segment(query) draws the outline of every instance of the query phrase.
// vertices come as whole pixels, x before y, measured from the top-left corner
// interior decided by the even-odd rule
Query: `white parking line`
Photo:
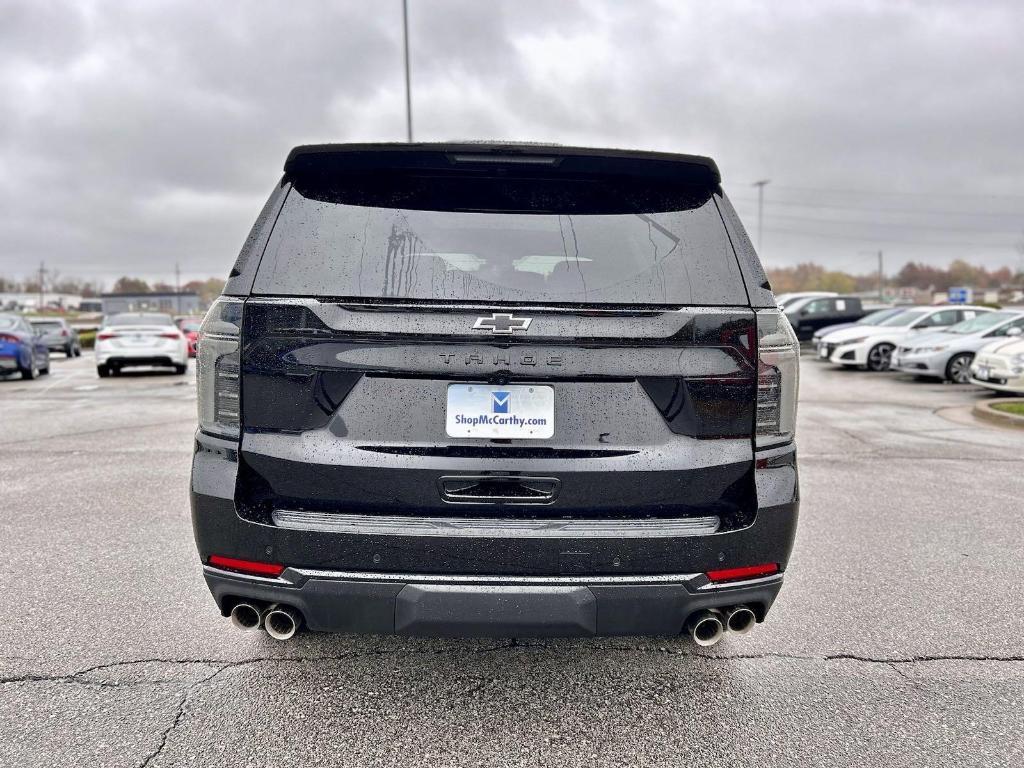
[[[54,377],[54,372],[51,368],[50,376],[53,377],[53,381],[37,391],[40,395],[47,392],[53,388],[62,384],[71,379],[79,377],[85,372],[81,371],[76,371],[65,376],[62,372]]]

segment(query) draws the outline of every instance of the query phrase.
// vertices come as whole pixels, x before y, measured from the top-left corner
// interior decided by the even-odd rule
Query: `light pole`
[[[762,249],[763,235],[763,205],[764,187],[771,181],[768,179],[764,179],[753,183],[753,186],[758,187],[758,248],[759,256]]]
[[[409,46],[408,17],[408,0],[402,0],[403,20],[404,54],[405,80],[407,124],[407,142],[412,144],[413,138],[410,73]]]
[[[859,253],[867,255],[868,254],[877,255],[878,263],[877,283],[878,287],[878,297],[880,302],[884,301],[884,260],[883,251],[880,249],[876,251],[859,251]]]

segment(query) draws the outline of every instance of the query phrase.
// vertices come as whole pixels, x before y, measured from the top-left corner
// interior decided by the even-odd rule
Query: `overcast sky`
[[[892,271],[908,259],[944,264],[957,257],[992,266],[1022,264],[1015,246],[1024,236],[1024,7],[1019,0],[1000,2],[689,2],[410,0],[415,138],[423,140],[500,138],[682,151],[713,156],[753,238],[757,238],[756,180],[767,179],[762,258],[769,267],[811,260],[851,271],[870,271],[881,248]],[[64,274],[108,281],[126,273],[171,282],[178,262],[184,278],[226,275],[291,146],[311,142],[405,139],[400,0],[365,2],[63,2],[0,0],[0,275],[23,278],[42,261]]]

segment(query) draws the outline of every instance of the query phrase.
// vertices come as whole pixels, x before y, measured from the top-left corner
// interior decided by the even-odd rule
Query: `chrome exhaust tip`
[[[701,610],[689,618],[686,625],[686,630],[697,645],[703,647],[715,646],[724,636],[725,627],[718,613],[710,610]]]
[[[263,624],[266,631],[272,638],[282,641],[291,639],[296,633],[302,624],[302,617],[300,613],[291,607],[283,605],[273,605],[263,614]]]
[[[259,629],[262,624],[262,617],[260,609],[256,606],[250,603],[241,602],[235,605],[230,612],[230,618],[233,625],[237,628],[243,630],[248,630]]]
[[[752,609],[744,605],[740,605],[729,609],[726,613],[726,626],[729,631],[738,634],[747,634],[754,628],[757,622],[756,616]]]

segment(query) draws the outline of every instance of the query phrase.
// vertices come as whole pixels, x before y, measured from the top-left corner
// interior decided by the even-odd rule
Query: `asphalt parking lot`
[[[4,607],[0,624],[0,766],[408,765],[759,765],[1020,765],[1024,755],[1024,493],[1024,433],[975,423],[968,407],[984,394],[974,388],[911,382],[905,376],[844,371],[804,358],[799,435],[803,499],[800,534],[783,591],[765,625],[705,651],[680,638],[537,641],[452,641],[303,634],[288,644],[236,630],[219,616],[201,578],[189,524],[187,489],[195,406],[194,376],[140,374],[99,380],[89,353],[77,360],[54,359],[51,376],[34,381],[0,380],[0,545]]]

